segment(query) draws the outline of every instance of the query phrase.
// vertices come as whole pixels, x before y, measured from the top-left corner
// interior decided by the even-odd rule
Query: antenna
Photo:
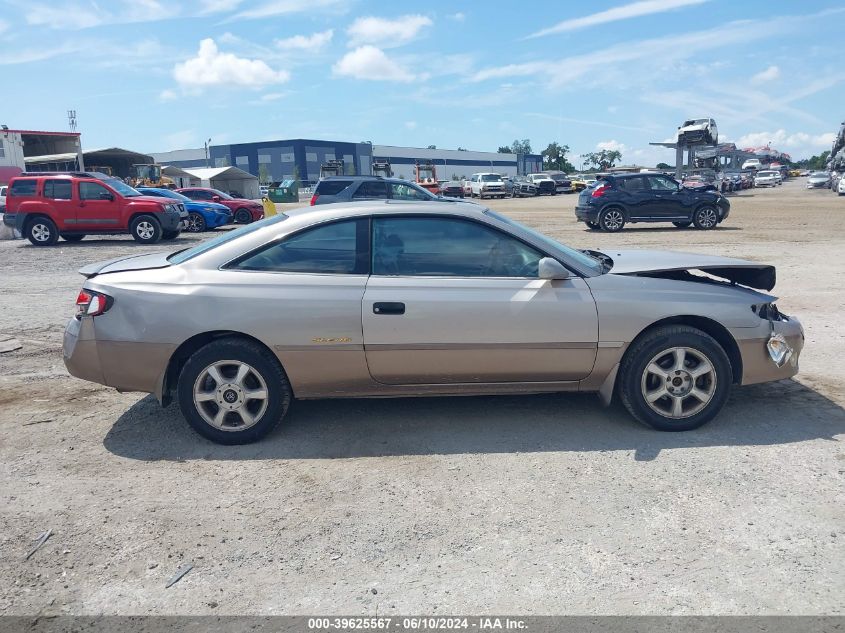
[[[68,110],[67,113],[70,130],[75,133],[77,126],[77,116],[75,110]]]

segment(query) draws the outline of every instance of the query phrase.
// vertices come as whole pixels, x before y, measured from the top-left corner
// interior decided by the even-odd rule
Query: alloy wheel
[[[51,232],[50,227],[42,223],[37,223],[32,226],[31,230],[31,234],[34,239],[39,242],[48,242],[51,238]]]
[[[193,389],[193,398],[195,407],[205,421],[216,429],[224,431],[241,431],[251,427],[260,421],[268,406],[269,391],[265,380],[255,368],[241,361],[233,360],[221,360],[213,363],[200,372]]]
[[[602,220],[603,227],[610,231],[619,230],[624,224],[624,217],[621,211],[614,209],[612,209],[604,213]]]
[[[710,359],[701,351],[687,347],[673,347],[657,353],[646,366],[641,377],[641,393],[647,405],[661,416],[672,419],[682,419],[690,417],[702,411],[712,400],[716,391],[717,380],[715,368]]]
[[[713,227],[717,224],[718,218],[715,210],[711,207],[707,207],[698,211],[698,224],[703,228],[709,229]]]
[[[136,232],[139,238],[143,240],[149,240],[153,238],[155,234],[155,228],[150,221],[142,221],[137,224],[136,228]]]

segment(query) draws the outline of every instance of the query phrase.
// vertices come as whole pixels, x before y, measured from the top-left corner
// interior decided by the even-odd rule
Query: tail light
[[[82,289],[79,294],[76,301],[77,311],[77,318],[84,316],[97,316],[102,314],[110,308],[114,300],[107,295],[87,289]]]
[[[310,200],[310,206],[315,206],[317,201],[319,197],[319,195],[315,193],[316,194],[313,194]]]
[[[606,192],[609,188],[609,186],[605,184],[599,186],[594,189],[591,195],[594,198],[602,197]]]

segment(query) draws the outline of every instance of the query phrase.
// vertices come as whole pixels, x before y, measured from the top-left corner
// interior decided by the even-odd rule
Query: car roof
[[[440,201],[427,202],[406,200],[379,199],[350,202],[334,203],[315,206],[306,206],[284,211],[286,215],[293,219],[301,220],[309,224],[337,218],[344,218],[365,216],[377,214],[387,214],[391,215],[400,214],[417,214],[458,215],[470,218],[482,215],[488,208],[473,202],[466,202],[456,201],[452,204],[444,204]]]

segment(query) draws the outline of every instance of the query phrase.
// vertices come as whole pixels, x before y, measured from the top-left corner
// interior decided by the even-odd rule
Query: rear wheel
[[[61,234],[61,238],[69,242],[78,242],[87,237],[83,234]]]
[[[36,217],[28,223],[25,232],[26,236],[33,245],[40,246],[46,246],[53,245],[59,240],[59,233],[57,227],[53,221],[46,217]]]
[[[215,341],[200,349],[191,356],[180,373],[177,389],[180,408],[189,425],[199,434],[216,443],[229,445],[250,443],[265,437],[279,424],[287,412],[293,394],[288,379],[277,359],[263,347],[251,341],[231,338]]]
[[[207,230],[207,224],[203,216],[199,213],[195,212],[190,212],[188,220],[186,230],[193,233],[199,232],[203,232]]]
[[[154,217],[150,215],[142,215],[133,219],[130,225],[130,232],[133,238],[140,243],[148,244],[157,243],[162,237],[162,229],[158,220]]]
[[[636,419],[659,430],[678,431],[695,429],[714,418],[723,407],[728,397],[732,380],[731,365],[723,348],[705,332],[689,326],[667,326],[656,328],[639,339],[626,354],[620,367],[619,390],[623,404]]]
[[[624,214],[621,209],[615,208],[610,208],[602,211],[599,216],[598,221],[600,228],[608,232],[618,232],[625,226],[625,219]]]
[[[675,221],[677,222],[672,222],[673,225],[679,228],[686,228],[690,226],[691,222],[689,221]]]
[[[234,219],[236,223],[244,224],[248,224],[252,222],[252,214],[248,209],[244,208],[239,208],[235,213]]]
[[[715,228],[718,223],[718,214],[715,208],[709,205],[700,208],[693,214],[693,223],[696,228],[707,230]]]

